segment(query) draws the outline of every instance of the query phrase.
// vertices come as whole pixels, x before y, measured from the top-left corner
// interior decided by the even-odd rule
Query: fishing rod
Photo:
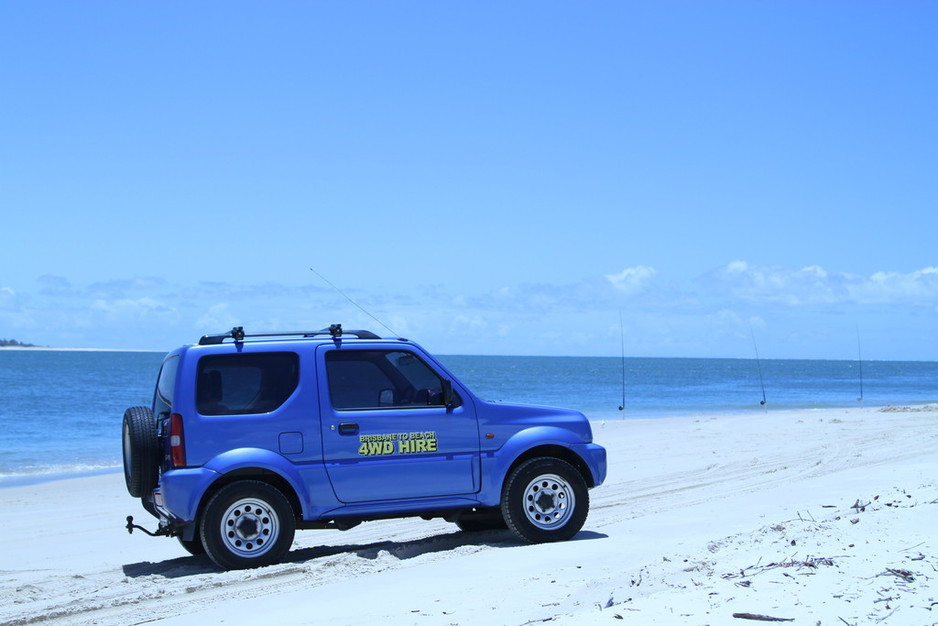
[[[620,328],[621,350],[622,397],[622,402],[618,409],[620,411],[624,411],[626,402],[626,372],[625,351],[624,328],[621,309],[619,313]]]
[[[309,267],[310,271],[312,272],[336,291],[353,305],[390,332],[392,336],[400,336],[391,329],[379,319],[366,310],[340,289],[325,277],[313,268]]]
[[[760,380],[760,384],[762,393],[762,400],[760,403],[761,406],[766,406],[767,402],[763,377],[760,358],[759,357],[758,349],[755,338],[754,332],[750,326],[751,335],[756,357],[758,371]]]
[[[858,325],[856,330],[857,334],[857,345],[858,357],[859,379],[860,394],[858,398],[857,397],[858,402],[863,402],[864,397],[863,392],[863,380],[862,357],[859,328]]]

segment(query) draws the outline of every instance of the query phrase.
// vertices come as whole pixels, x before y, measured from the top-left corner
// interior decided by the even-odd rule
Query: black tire
[[[159,476],[159,461],[160,453],[155,421],[150,407],[130,407],[124,412],[122,428],[123,463],[126,487],[132,497],[141,497],[148,495],[157,485]]]
[[[499,507],[494,507],[463,512],[456,518],[455,523],[459,529],[465,532],[479,532],[493,530],[506,530],[508,527]]]
[[[285,496],[276,488],[266,483],[252,480],[243,480],[225,486],[212,496],[201,515],[199,527],[201,540],[207,554],[216,565],[226,570],[251,568],[278,563],[292,547],[296,522],[293,510]]]
[[[525,461],[510,473],[503,488],[501,506],[502,513],[509,528],[523,540],[533,543],[553,542],[570,539],[577,534],[585,522],[588,513],[589,499],[588,487],[582,476],[571,464],[559,459],[547,457],[540,457]]]
[[[205,554],[206,552],[205,548],[198,533],[195,536],[192,540],[186,541],[180,536],[176,536],[181,546],[190,554],[194,556],[200,556]]]

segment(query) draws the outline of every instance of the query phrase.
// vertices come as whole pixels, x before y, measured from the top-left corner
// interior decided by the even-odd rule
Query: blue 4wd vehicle
[[[591,426],[583,415],[575,411],[481,401],[419,345],[404,339],[382,339],[368,331],[343,331],[339,324],[319,332],[246,335],[241,327],[170,352],[162,363],[152,407],[130,407],[123,416],[123,460],[127,488],[160,523],[154,534],[127,520],[127,530],[140,529],[152,535],[175,536],[191,554],[205,553],[222,569],[246,568],[276,563],[290,550],[296,529],[349,529],[364,521],[407,516],[442,517],[466,531],[508,527],[529,543],[566,540],[581,530],[589,509],[588,489],[603,483],[606,471],[606,449],[592,442]]]

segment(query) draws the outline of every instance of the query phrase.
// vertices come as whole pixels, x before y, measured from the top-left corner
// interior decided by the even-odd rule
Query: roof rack
[[[381,339],[378,335],[366,330],[343,330],[342,324],[333,324],[326,328],[316,331],[300,331],[265,333],[254,333],[248,334],[244,332],[243,327],[235,327],[226,333],[219,334],[205,335],[200,338],[199,345],[215,345],[223,343],[225,339],[232,339],[236,342],[242,341],[246,338],[271,337],[298,337],[309,338],[317,336],[328,335],[337,340],[344,335],[350,335],[362,339]]]

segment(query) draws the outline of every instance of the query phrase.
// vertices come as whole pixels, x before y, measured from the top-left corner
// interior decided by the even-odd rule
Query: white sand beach
[[[595,439],[608,448],[610,465],[607,483],[591,492],[592,507],[584,529],[572,542],[523,546],[508,532],[463,533],[450,523],[409,519],[367,523],[349,531],[300,531],[285,563],[256,570],[221,572],[205,558],[191,557],[174,540],[127,533],[122,526],[128,513],[152,529],[156,523],[125,490],[120,473],[0,490],[0,624],[314,624],[515,625],[542,623],[573,625],[620,624],[757,624],[770,619],[825,626],[881,623],[896,626],[938,624],[938,406],[899,410],[860,408],[594,423]]]

